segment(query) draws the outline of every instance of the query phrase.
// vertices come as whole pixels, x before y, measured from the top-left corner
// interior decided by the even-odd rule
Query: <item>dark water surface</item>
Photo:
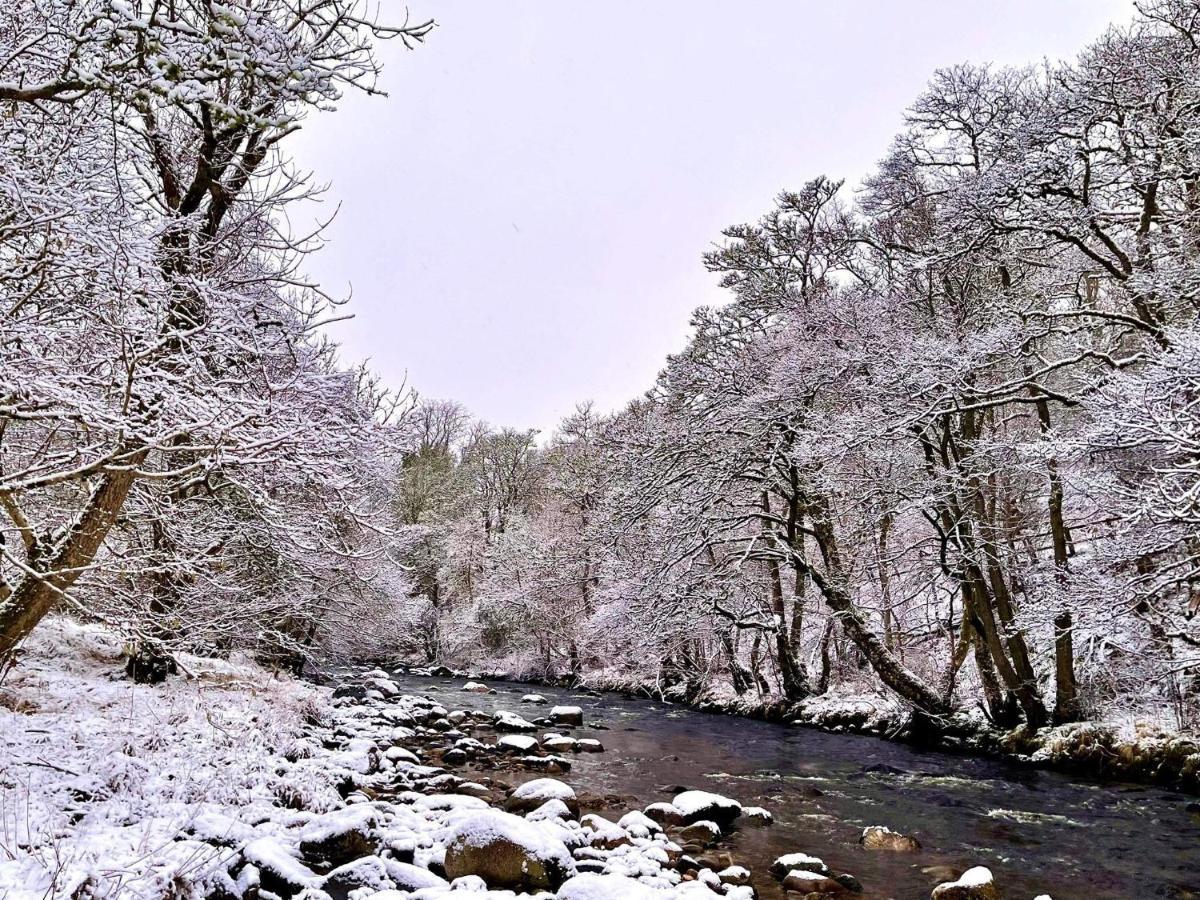
[[[926,898],[940,878],[921,869],[943,865],[961,870],[980,863],[992,869],[1005,898],[1030,898],[1045,893],[1058,900],[1115,898],[1200,897],[1200,814],[1193,813],[1195,798],[1154,788],[1092,783],[994,761],[918,750],[872,737],[830,734],[810,729],[698,712],[660,702],[514,683],[488,682],[497,695],[462,692],[464,680],[396,675],[402,691],[433,696],[449,709],[509,709],[533,720],[549,708],[519,703],[522,693],[540,693],[551,702],[583,707],[585,720],[608,728],[550,726],[545,730],[601,739],[607,753],[571,755],[573,769],[561,778],[579,791],[630,796],[629,810],[671,798],[661,787],[677,784],[731,796],[746,805],[763,805],[776,816],[773,827],[745,827],[719,846],[752,870],[763,897],[781,896],[766,869],[776,856],[799,850],[823,858],[835,871],[852,873],[863,883],[867,898]],[[863,826],[879,824],[918,838],[925,849],[915,855],[862,850],[856,843]],[[539,775],[505,772],[503,778],[515,782]],[[611,810],[596,810],[610,818],[620,817]]]

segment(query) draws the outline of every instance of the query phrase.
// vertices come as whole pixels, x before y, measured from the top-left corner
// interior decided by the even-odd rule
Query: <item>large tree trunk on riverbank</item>
[[[902,664],[885,643],[870,627],[848,593],[842,586],[840,553],[832,525],[832,516],[827,501],[813,507],[821,515],[813,518],[813,530],[825,562],[827,575],[809,567],[809,574],[830,609],[835,613],[844,633],[855,645],[884,684],[905,700],[930,717],[939,718],[949,714],[952,708],[939,692]]]
[[[41,539],[29,532],[25,537],[29,569],[8,598],[0,606],[0,671],[10,665],[19,646],[38,624],[55,606],[91,564],[118,517],[136,477],[136,469],[145,459],[148,450],[141,449],[127,458],[123,467],[104,474],[90,495],[87,505],[74,525],[54,544],[42,546]]]

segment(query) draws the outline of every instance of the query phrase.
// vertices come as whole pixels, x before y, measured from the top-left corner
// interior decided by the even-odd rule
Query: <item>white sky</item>
[[[394,387],[406,381],[425,396],[457,399],[492,424],[549,429],[580,400],[592,398],[603,411],[618,408],[650,386],[666,355],[683,347],[691,309],[722,298],[699,258],[729,224],[756,219],[778,193],[821,173],[856,183],[884,153],[905,109],[937,67],[965,60],[1006,64],[1072,56],[1110,22],[1132,16],[1130,0],[766,0],[736,3],[684,0],[582,2],[578,0],[409,0],[412,17],[439,22],[424,46],[410,53],[394,42],[383,45],[385,97],[347,96],[336,114],[311,118],[293,145],[300,163],[331,184],[321,214],[341,209],[309,271],[332,293],[353,293],[354,320],[331,327],[349,362],[365,358]],[[383,0],[384,17],[404,14],[396,0]]]

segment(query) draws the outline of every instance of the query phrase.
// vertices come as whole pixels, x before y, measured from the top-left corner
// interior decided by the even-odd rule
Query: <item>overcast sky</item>
[[[640,2],[409,0],[412,16],[439,22],[424,46],[410,53],[394,42],[383,46],[385,97],[347,96],[336,114],[311,119],[297,138],[298,161],[330,185],[324,213],[341,204],[326,247],[309,263],[309,271],[332,293],[353,293],[354,320],[333,327],[348,362],[367,358],[388,383],[414,386],[425,396],[456,399],[493,424],[549,429],[581,399],[615,410],[650,386],[666,355],[683,347],[692,308],[722,300],[699,258],[728,224],[752,220],[767,209],[776,193],[822,173],[856,183],[883,154],[903,114],[934,68],[965,60],[1005,64],[1071,56],[1113,20],[1125,22],[1133,12],[1129,0],[788,0],[724,3],[695,0]]]

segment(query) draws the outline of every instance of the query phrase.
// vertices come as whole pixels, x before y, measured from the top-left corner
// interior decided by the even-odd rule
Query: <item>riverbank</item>
[[[139,900],[428,900],[465,893],[499,899],[529,895],[572,900],[750,900],[752,874],[722,847],[736,827],[769,827],[770,813],[706,791],[678,789],[670,799],[638,809],[627,797],[578,794],[568,785],[572,760],[604,752],[600,741],[570,735],[583,725],[582,709],[547,709],[531,698],[527,718],[508,709],[457,708],[452,699],[402,693],[382,671],[360,673],[336,691],[275,675],[246,660],[220,661],[182,656],[179,675],[157,686],[135,685],[122,675],[120,642],[104,630],[57,619],[41,627],[0,689],[0,895],[6,899]],[[853,875],[832,871],[819,858],[797,851],[771,877],[779,892],[852,893],[862,890]],[[978,870],[963,883],[969,894],[941,891],[933,896],[989,898],[992,882]]]
[[[982,756],[1042,770],[1061,772],[1106,782],[1156,785],[1200,796],[1200,737],[1166,730],[1155,723],[1130,719],[1119,723],[1086,721],[1032,731],[1024,726],[1007,731],[996,729],[979,713],[963,712],[937,730],[915,726],[909,709],[889,697],[877,694],[828,694],[789,704],[776,697],[759,698],[756,694],[735,695],[732,691],[692,693],[682,686],[664,688],[657,683],[605,673],[589,673],[580,678],[546,678],[527,672],[516,674],[503,670],[473,670],[456,673],[468,678],[499,678],[546,685],[572,686],[587,690],[609,691],[672,703],[694,710],[818,729],[826,732],[868,735],[951,753]],[[433,670],[417,666],[410,671],[427,672]]]

